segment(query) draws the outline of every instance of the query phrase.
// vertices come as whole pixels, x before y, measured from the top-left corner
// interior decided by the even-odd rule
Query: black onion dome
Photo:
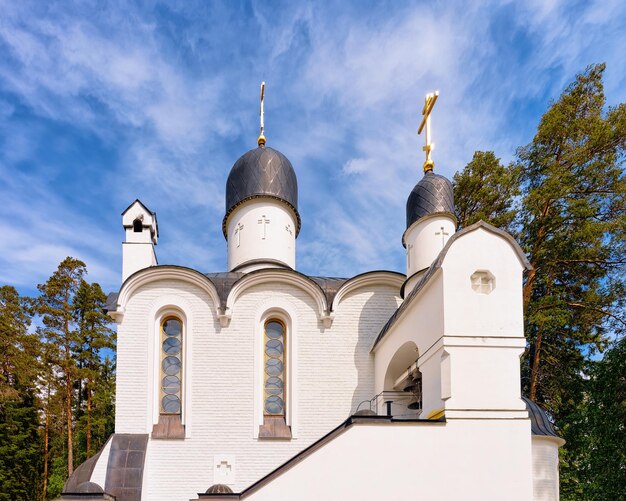
[[[454,216],[455,212],[454,200],[452,183],[446,178],[431,171],[427,171],[424,176],[413,189],[408,198],[406,206],[406,214],[407,230],[414,222],[427,215],[437,213],[449,213]]]
[[[525,403],[531,422],[531,432],[533,435],[546,436],[559,437],[552,423],[549,419],[547,413],[537,404],[528,398],[526,397],[522,397]]]
[[[228,486],[224,484],[215,484],[211,486],[206,490],[205,494],[228,494],[233,493],[232,489]]]
[[[298,192],[296,175],[291,163],[281,152],[269,147],[260,146],[247,152],[236,161],[228,177],[226,185],[226,211],[223,221],[223,233],[227,239],[226,226],[227,218],[234,209],[245,201],[259,197],[267,197],[276,199],[284,202],[294,210],[297,220],[296,237],[300,230],[301,222],[297,207]]]

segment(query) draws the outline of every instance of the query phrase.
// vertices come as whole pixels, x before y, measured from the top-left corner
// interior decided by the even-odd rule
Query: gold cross
[[[264,80],[261,84],[260,97],[260,134],[257,141],[259,146],[265,145],[266,141],[264,134],[264,95],[265,83]]]
[[[426,129],[425,136],[425,145],[423,149],[426,153],[426,160],[423,167],[425,172],[432,171],[434,167],[434,162],[431,157],[431,152],[435,146],[431,141],[430,114],[439,95],[438,91],[427,94],[425,98],[425,103],[422,112],[423,118],[418,130],[418,136],[424,128]]]

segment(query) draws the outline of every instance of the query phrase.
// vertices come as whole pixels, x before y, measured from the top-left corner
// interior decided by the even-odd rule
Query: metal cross
[[[449,234],[449,233],[444,231],[444,227],[440,227],[441,231],[440,232],[436,232],[435,235],[441,235],[442,237],[442,247],[445,246],[445,237],[450,235]]]
[[[237,247],[241,246],[240,245],[241,231],[244,227],[245,226],[240,223],[238,223],[237,227],[234,233],[237,237]]]
[[[260,146],[265,144],[266,140],[264,134],[264,94],[265,84],[264,80],[261,84],[260,97],[260,134],[258,138],[258,145]]]
[[[262,224],[263,234],[262,239],[265,239],[266,237],[266,225],[270,223],[270,220],[265,218],[267,217],[264,215],[262,215],[262,217],[259,221],[258,219],[258,224]]]
[[[424,128],[426,129],[425,136],[425,145],[423,149],[426,153],[426,160],[424,164],[424,172],[434,169],[434,162],[431,157],[431,151],[434,150],[435,145],[431,141],[430,114],[439,95],[438,91],[427,94],[425,98],[425,103],[422,112],[423,118],[418,129],[418,136]]]

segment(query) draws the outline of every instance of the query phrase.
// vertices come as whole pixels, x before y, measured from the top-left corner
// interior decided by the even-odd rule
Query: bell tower
[[[123,245],[122,260],[122,283],[131,275],[141,269],[157,265],[157,259],[154,247],[157,243],[158,237],[158,227],[156,213],[151,211],[137,198],[122,214],[122,223],[125,230],[125,241]]]

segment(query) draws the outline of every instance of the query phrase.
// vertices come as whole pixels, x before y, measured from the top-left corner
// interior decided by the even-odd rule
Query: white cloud
[[[224,269],[225,247],[221,232],[225,179],[231,165],[246,146],[253,147],[258,117],[258,82],[268,80],[266,115],[268,143],[287,154],[298,171],[303,231],[299,240],[299,264],[305,272],[344,275],[374,267],[404,269],[404,251],[401,245],[406,197],[421,175],[423,138],[415,136],[424,93],[438,88],[442,94],[433,114],[436,170],[449,176],[468,162],[475,150],[493,150],[505,161],[512,159],[515,147],[528,142],[546,105],[586,64],[607,59],[607,93],[612,100],[626,98],[622,48],[626,45],[626,9],[621,1],[587,3],[574,11],[567,2],[404,4],[375,5],[369,11],[350,4],[275,7],[255,2],[250,19],[232,11],[230,5],[164,3],[159,7],[176,11],[169,19],[135,5],[110,5],[96,13],[88,7],[53,4],[44,9],[36,3],[4,1],[0,32],[0,89],[15,100],[0,99],[0,132],[8,136],[0,165],[9,184],[0,187],[0,196],[9,201],[0,211],[7,238],[0,246],[0,263],[8,270],[0,279],[25,283],[34,278],[65,252],[85,256],[98,279],[115,283],[119,268],[119,212],[137,196],[160,215],[161,242],[157,250],[161,261],[193,265],[203,270]],[[113,160],[94,181],[100,191],[86,185],[83,204],[54,193],[45,180],[70,175],[69,168],[41,152],[42,130],[51,122],[95,136]],[[24,107],[40,119],[15,127],[19,107]],[[30,176],[8,176],[23,164],[31,165]],[[107,221],[99,230],[90,217]],[[77,236],[76,227],[88,228],[88,235]],[[91,150],[78,153],[91,162]]]

